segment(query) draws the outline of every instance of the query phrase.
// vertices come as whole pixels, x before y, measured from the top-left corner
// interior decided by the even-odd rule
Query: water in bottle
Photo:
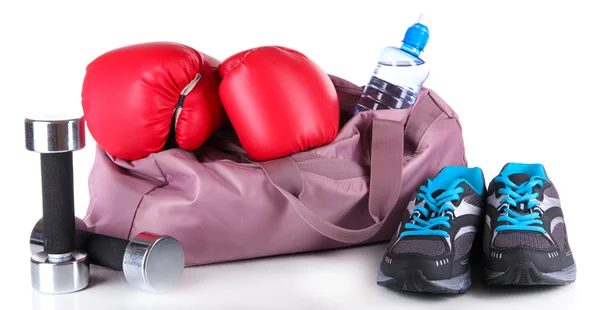
[[[404,37],[402,46],[400,48],[394,47],[386,47],[381,52],[377,66],[357,105],[355,114],[367,110],[392,109],[402,109],[412,107],[423,84],[429,75],[429,69],[427,64],[420,58],[421,54],[429,39],[429,30],[423,23],[423,14],[421,14],[418,21],[407,30]]]

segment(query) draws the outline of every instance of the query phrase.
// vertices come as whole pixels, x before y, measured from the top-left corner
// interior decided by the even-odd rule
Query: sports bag
[[[233,130],[225,128],[194,152],[174,148],[155,153],[141,160],[127,161],[109,156],[103,149],[97,148],[95,160],[89,176],[90,201],[84,220],[93,232],[129,239],[143,231],[169,235],[179,240],[184,248],[186,266],[196,265],[343,247],[389,240],[398,228],[400,218],[418,185],[447,165],[467,165],[460,122],[455,112],[432,90],[423,87],[412,109],[367,111],[352,115],[363,88],[331,75],[340,99],[341,125],[337,138],[330,144],[282,158],[260,162],[250,160],[236,139]]]

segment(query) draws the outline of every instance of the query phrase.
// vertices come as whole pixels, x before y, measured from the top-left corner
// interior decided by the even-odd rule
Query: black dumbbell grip
[[[123,267],[123,261],[126,248],[129,244],[128,240],[118,238],[95,233],[88,232],[80,230],[76,230],[76,248],[85,252],[86,252],[90,263],[96,265],[116,270],[122,271]],[[33,244],[38,246],[43,245],[44,233],[38,230],[34,230],[29,241]]]
[[[65,152],[63,153],[47,153],[41,154],[41,165],[43,212],[44,246],[44,251],[49,254],[65,254],[75,250],[75,226],[74,203],[73,172],[73,161],[72,152]]]
[[[105,267],[116,270],[123,270],[123,261],[126,248],[129,244],[128,240],[118,238],[95,233],[88,232],[77,230],[78,240],[82,234],[81,240],[83,240],[82,249],[87,253],[91,263],[96,265]]]

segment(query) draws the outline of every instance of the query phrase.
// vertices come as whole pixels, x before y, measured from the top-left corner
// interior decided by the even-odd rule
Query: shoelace
[[[506,214],[498,217],[498,222],[508,222],[508,224],[500,225],[496,227],[496,231],[514,230],[527,231],[536,231],[542,233],[546,233],[542,227],[533,225],[542,225],[543,223],[540,219],[541,215],[539,211],[535,211],[535,207],[540,205],[540,201],[536,199],[540,194],[532,192],[535,186],[543,186],[542,180],[535,176],[530,178],[530,180],[518,186],[505,176],[497,176],[494,180],[505,184],[504,188],[499,189],[498,193],[507,195],[500,200],[500,204],[506,204],[502,211]],[[526,203],[525,207],[529,214],[520,214],[511,208],[517,208],[518,203]]]
[[[421,186],[417,195],[417,199],[422,199],[425,204],[415,207],[411,216],[411,222],[405,224],[406,230],[401,233],[400,237],[411,236],[437,236],[448,237],[449,235],[446,231],[438,230],[439,226],[443,226],[450,228],[449,222],[453,217],[446,215],[445,211],[454,211],[456,207],[450,202],[461,199],[459,194],[463,193],[464,189],[458,186],[465,179],[458,179],[452,183],[449,189],[434,198],[430,186],[431,180],[428,179],[427,186]],[[430,212],[433,215],[427,220],[421,219],[420,216],[429,217]]]

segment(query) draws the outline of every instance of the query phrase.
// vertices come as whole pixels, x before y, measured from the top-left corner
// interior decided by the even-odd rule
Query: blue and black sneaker
[[[576,278],[576,266],[568,241],[566,227],[557,190],[549,179],[542,164],[509,163],[505,165],[499,175],[489,182],[487,204],[485,208],[485,225],[483,237],[483,245],[486,282],[491,285],[559,285],[574,282]]]
[[[483,211],[485,188],[484,176],[480,168],[471,168],[460,166],[446,166],[432,179],[427,180],[416,192],[401,220],[397,234],[393,237],[380,265],[377,281],[379,285],[397,290],[439,293],[463,293],[471,286],[470,252],[477,232],[483,224]]]

